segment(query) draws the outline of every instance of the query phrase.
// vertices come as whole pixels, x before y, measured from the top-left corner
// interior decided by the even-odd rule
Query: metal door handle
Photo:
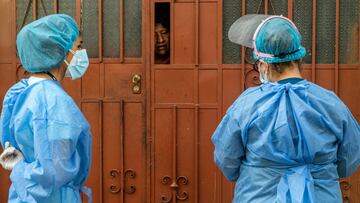
[[[139,74],[134,74],[132,78],[132,86],[133,84],[132,90],[134,94],[140,94],[141,92],[141,75]]]

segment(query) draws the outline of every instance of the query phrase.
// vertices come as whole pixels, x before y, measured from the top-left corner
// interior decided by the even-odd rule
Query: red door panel
[[[174,10],[174,21],[173,19],[174,25],[174,46],[175,58],[174,63],[179,64],[191,64],[195,63],[195,20],[195,11],[193,3],[179,3],[174,5],[175,9]]]

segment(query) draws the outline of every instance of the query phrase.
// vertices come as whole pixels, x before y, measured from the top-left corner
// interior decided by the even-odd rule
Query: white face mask
[[[83,76],[85,73],[89,65],[89,60],[87,54],[86,49],[81,49],[83,50],[78,50],[75,52],[72,50],[69,51],[72,53],[73,53],[73,57],[69,64],[65,59],[65,63],[69,66],[68,67],[65,73],[65,77],[72,78],[70,79],[74,80]]]

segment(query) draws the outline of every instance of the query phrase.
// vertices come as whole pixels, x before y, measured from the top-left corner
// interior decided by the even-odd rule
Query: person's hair
[[[297,60],[284,62],[276,63],[271,63],[270,65],[272,69],[273,70],[280,74],[284,72],[284,70],[290,67],[294,64],[296,64],[298,67],[300,71],[302,68],[302,60],[300,59]]]
[[[166,29],[170,30],[170,5],[166,3],[160,3],[156,5],[155,10],[155,25],[158,24],[162,24]]]

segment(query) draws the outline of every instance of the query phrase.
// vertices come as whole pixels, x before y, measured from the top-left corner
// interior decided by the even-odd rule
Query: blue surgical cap
[[[290,22],[290,20],[284,18],[279,16],[280,17],[275,17],[268,20],[260,27],[258,32],[255,38],[255,45],[258,52],[254,51],[254,56],[255,60],[263,60],[269,63],[278,63],[283,62],[292,61],[303,58],[306,54],[306,50],[301,44],[301,36],[295,25]],[[270,57],[265,55],[272,55]],[[262,53],[264,54],[257,54]]]
[[[52,14],[39,19],[27,25],[18,33],[16,42],[18,53],[22,65],[28,72],[45,72],[60,66],[63,62],[67,53],[73,47],[73,43],[76,41],[79,32],[77,24],[73,18],[64,14]]]

